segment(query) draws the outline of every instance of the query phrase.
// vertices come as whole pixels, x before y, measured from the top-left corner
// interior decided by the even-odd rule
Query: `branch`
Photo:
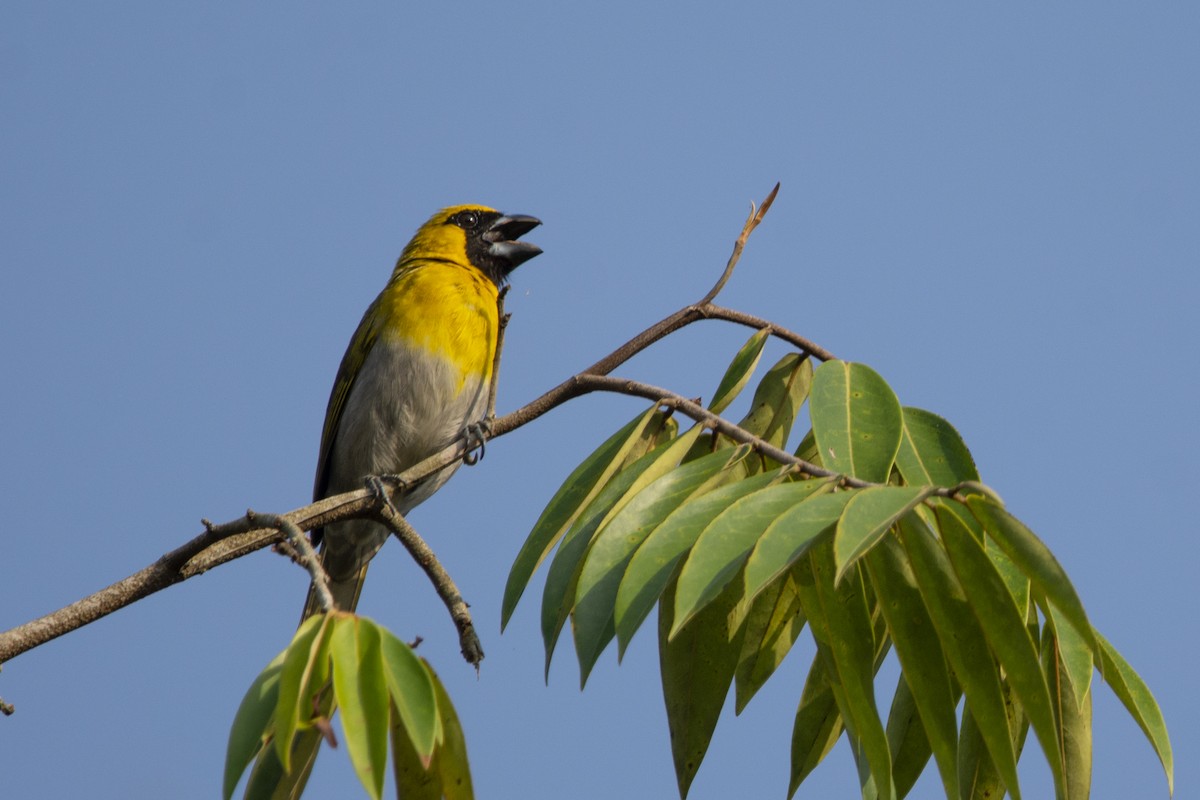
[[[131,576],[48,615],[0,633],[0,663],[168,587],[220,565],[288,538],[286,531],[309,530],[343,520],[385,514],[378,495],[364,489],[333,496],[280,515],[249,515],[218,526],[205,520],[205,532]],[[595,391],[613,391],[656,399],[738,442],[749,444],[766,457],[794,466],[810,475],[834,477],[834,473],[803,461],[715,415],[686,398],[647,384],[607,377],[611,371],[642,350],[680,328],[702,319],[720,319],[767,331],[821,361],[835,358],[830,352],[795,333],[765,319],[715,305],[711,302],[729,280],[751,232],[759,225],[778,191],[778,184],[756,210],[753,206],[720,279],[699,303],[685,307],[643,331],[604,358],[508,415],[494,419],[495,387],[499,363],[494,363],[489,398],[485,435],[494,438],[517,429],[572,398]],[[398,486],[411,485],[457,461],[466,460],[474,448],[467,434],[440,452],[403,472],[387,485],[389,494]],[[470,646],[464,629],[474,636],[466,606],[443,569],[445,579],[438,591],[455,619],[468,661],[478,645]],[[384,518],[421,564],[423,557],[413,550],[420,537],[406,539],[391,520]],[[498,333],[496,358],[498,362],[507,315],[503,313],[503,292],[498,298],[501,326]],[[871,485],[840,476],[845,486]],[[442,580],[430,572],[435,588]]]
[[[459,634],[461,651],[464,658],[477,669],[485,654],[474,628],[469,608],[452,579],[428,545],[407,520],[389,504],[385,503],[380,506],[377,515],[380,521],[387,525],[406,548],[414,560],[426,573],[449,612]]]

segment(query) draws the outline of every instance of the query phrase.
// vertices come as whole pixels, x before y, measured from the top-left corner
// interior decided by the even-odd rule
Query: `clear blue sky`
[[[1063,560],[1096,623],[1145,677],[1164,708],[1178,760],[1178,797],[1197,793],[1197,639],[1197,264],[1200,253],[1200,7],[1193,3],[970,4],[616,3],[259,4],[5,2],[0,14],[0,629],[28,620],[125,576],[199,532],[201,519],[291,509],[307,502],[325,401],[345,343],[413,229],[440,205],[474,201],[542,217],[541,256],[516,272],[499,407],[510,411],[706,290],[717,275],[749,207],[779,179],[784,187],[722,301],[778,321],[888,377],[904,403],[932,409],[957,424],[986,479]],[[613,397],[583,399],[500,441],[413,515],[472,603],[488,655],[479,678],[457,658],[453,630],[421,574],[390,544],[373,567],[361,608],[405,637],[422,636],[463,717],[481,798],[670,798],[675,791],[652,632],[642,631],[621,667],[606,653],[582,695],[569,641],[558,652],[547,689],[537,622],[542,574],[503,637],[497,627],[506,571],[537,514],[571,467],[643,402]],[[306,577],[280,557],[263,552],[166,592],[4,665],[0,692],[19,712],[0,722],[0,765],[6,797],[216,797],[228,726],[249,680],[287,642],[302,606]],[[785,797],[791,716],[812,651],[807,636],[743,717],[723,719],[691,796]],[[1096,685],[1094,798],[1166,796],[1152,749],[1103,684]],[[713,322],[690,329],[621,372],[707,397],[747,331]],[[799,796],[856,796],[850,757],[843,742]],[[313,797],[357,792],[344,750],[321,758]],[[1036,751],[1022,762],[1028,797],[1049,797],[1049,777]],[[928,774],[913,796],[937,796],[936,776]]]

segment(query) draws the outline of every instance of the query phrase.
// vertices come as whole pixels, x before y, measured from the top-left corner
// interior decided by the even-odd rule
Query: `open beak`
[[[521,264],[543,252],[540,247],[518,239],[542,223],[539,219],[528,215],[505,215],[494,221],[482,235],[482,239],[488,243],[488,254],[506,266],[505,275]]]

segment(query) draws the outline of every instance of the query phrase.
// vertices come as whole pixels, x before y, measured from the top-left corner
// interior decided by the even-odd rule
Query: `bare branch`
[[[311,578],[319,608],[327,613],[335,609],[335,605],[329,585],[329,579],[318,555],[312,546],[308,538],[300,528],[285,517],[272,514],[261,514],[248,510],[246,516],[249,522],[266,528],[278,529],[285,537],[284,542],[291,550],[295,561],[305,568]]]
[[[780,188],[778,181],[775,186],[764,200],[758,210],[752,202],[750,214],[738,238],[735,243],[734,248],[723,273],[716,283],[697,305],[703,306],[711,302],[722,289],[730,277],[739,259],[749,236],[760,223],[772,204]]]
[[[483,649],[475,630],[470,612],[456,585],[428,545],[407,520],[389,504],[385,503],[379,507],[377,515],[380,521],[387,525],[406,548],[413,559],[426,573],[439,596],[447,608],[459,634],[461,651],[464,658],[478,670],[484,655]]]

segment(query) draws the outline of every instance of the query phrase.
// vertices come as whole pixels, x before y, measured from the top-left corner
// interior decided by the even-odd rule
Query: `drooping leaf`
[[[384,679],[397,716],[392,725],[393,738],[400,730],[411,739],[411,745],[423,765],[427,764],[441,735],[436,698],[432,676],[422,661],[409,646],[388,631],[382,629],[380,647]]]
[[[759,538],[746,562],[745,571],[745,594],[748,599],[754,598],[766,586],[790,569],[821,535],[832,533],[846,506],[857,490],[851,490],[816,495],[780,515]]]
[[[927,745],[934,755],[947,797],[953,797],[957,790],[957,693],[953,691],[946,660],[931,618],[925,606],[903,547],[895,537],[886,537],[865,557],[864,561],[903,671],[903,687],[920,715],[920,722]],[[908,791],[897,767],[898,792]],[[898,697],[903,697],[898,688]]]
[[[850,500],[837,523],[834,539],[834,553],[837,582],[865,554],[881,540],[895,523],[929,495],[932,491],[931,487],[909,486],[879,486],[858,490]]]
[[[795,642],[804,626],[805,618],[800,604],[794,577],[790,571],[781,576],[749,602],[744,617],[743,645],[735,674],[735,711],[739,714],[775,671]],[[738,607],[748,602],[744,595]]]
[[[966,695],[967,707],[980,722],[978,731],[1003,782],[1015,800],[1021,797],[1016,768],[1016,756],[1008,730],[1008,718],[999,675],[983,632],[970,607],[946,554],[931,531],[912,514],[900,520],[899,531],[914,576],[946,658]],[[960,745],[960,763],[963,757]]]
[[[444,687],[430,666],[422,660],[421,665],[427,672],[433,689],[438,718],[436,727],[442,734],[428,763],[417,753],[398,716],[393,717],[392,739],[393,773],[397,788],[397,798],[411,800],[474,800],[473,785],[468,762],[464,735],[455,710]]]
[[[671,581],[663,594],[659,607],[659,648],[663,687],[672,751],[680,797],[684,799],[706,752],[735,672],[742,646],[741,637],[729,629],[729,617],[740,593],[738,584],[732,584],[693,618],[692,622],[672,637],[667,636],[674,626],[671,609],[675,606],[675,581]]]
[[[542,630],[546,653],[545,668],[548,676],[551,659],[557,639],[574,606],[577,584],[587,552],[597,533],[639,492],[659,477],[675,468],[701,431],[700,426],[695,426],[685,434],[656,447],[619,472],[597,495],[577,518],[565,535],[550,565],[543,593],[542,612]]]
[[[788,793],[789,799],[793,796],[801,784],[833,748],[843,731],[843,724],[822,655],[818,653],[814,658],[804,686],[794,722],[791,744],[791,774]],[[807,558],[803,565],[807,569]]]
[[[989,534],[1032,582],[1039,593],[1047,598],[1075,628],[1077,632],[1093,650],[1096,646],[1094,632],[1080,599],[1064,570],[1050,551],[1037,536],[996,502],[986,497],[974,495],[967,498],[967,505]]]
[[[757,365],[770,332],[768,327],[754,333],[734,357],[712,398],[707,408],[714,414],[721,414],[744,388]]]
[[[280,676],[287,650],[275,657],[255,679],[240,704],[235,716],[228,741],[223,783],[223,800],[230,800],[242,775],[257,753],[262,749],[277,703]]]
[[[689,621],[694,614],[721,591],[738,572],[759,538],[784,513],[801,504],[819,491],[832,489],[832,485],[822,481],[794,481],[770,486],[737,500],[714,518],[699,535],[680,572],[676,591],[675,626],[672,635]]]
[[[940,497],[930,499],[929,503],[935,508],[937,513],[948,513],[955,516],[983,546],[987,554],[1000,574],[1019,611],[1023,614],[1027,614],[1031,598],[1030,580],[1024,573],[1006,554],[997,542],[988,536],[982,524],[965,504],[958,501]],[[936,527],[935,520],[932,524]]]
[[[311,712],[313,691],[320,688],[321,681],[313,685],[313,673],[328,675],[328,659],[325,652],[333,618],[325,613],[309,617],[299,628],[285,653],[286,657],[280,674],[278,700],[274,713],[274,742],[276,753],[285,771],[291,771],[290,757],[293,738],[302,715],[306,716]]]
[[[615,607],[615,625],[620,653],[624,652],[632,637],[658,601],[679,560],[691,547],[702,530],[722,511],[738,499],[784,479],[785,471],[779,470],[745,478],[722,486],[694,499],[675,510],[649,535],[631,558],[618,589]]]
[[[515,559],[506,584],[502,607],[502,631],[507,624],[534,572],[575,519],[606,483],[630,457],[637,457],[648,451],[663,420],[663,416],[655,404],[614,433],[574,470],[548,503]]]
[[[861,479],[878,483],[886,483],[897,454],[902,436],[902,412],[896,396],[884,380],[865,364],[828,360],[815,371],[810,405],[814,433],[822,462],[827,468]]]
[[[981,730],[969,706],[964,709],[958,748],[958,796],[963,800],[994,800],[1005,796],[1006,786],[981,735]]]
[[[343,734],[351,761],[360,780],[370,796],[378,800],[382,793],[384,771],[386,767],[389,711],[389,697],[383,672],[378,629],[368,621],[355,617],[343,617],[336,620],[330,639],[330,654],[333,664],[333,683],[336,700],[341,712]]]
[[[1065,796],[1068,800],[1086,800],[1090,793],[1092,769],[1092,712],[1090,692],[1084,692],[1082,704],[1078,702],[1070,673],[1064,663],[1053,631],[1047,631],[1041,645],[1041,658],[1044,674],[1050,691],[1055,722],[1059,733],[1063,761]],[[1071,630],[1071,625],[1064,625],[1064,629]]]
[[[835,571],[831,543],[822,543],[810,549],[808,555],[811,572],[798,571],[797,575],[800,599],[819,650],[822,655],[833,692],[844,722],[861,747],[876,791],[881,799],[896,797],[891,772],[891,758],[886,734],[875,702],[873,681],[876,643],[861,572],[855,569],[839,587],[834,586]]]
[[[1055,606],[1049,604],[1049,613],[1047,623],[1056,641],[1057,651],[1057,658],[1060,668],[1067,672],[1070,686],[1075,693],[1076,707],[1081,710],[1086,698],[1090,702],[1090,688],[1095,668],[1092,651],[1086,642]]]
[[[932,754],[931,746],[926,735],[915,700],[903,674],[897,682],[885,729],[891,754],[893,777],[898,798],[905,797],[924,770]],[[948,794],[947,799],[953,798],[953,794]]]
[[[1056,789],[1061,793],[1064,789],[1061,751],[1050,703],[1049,690],[1041,670],[1036,646],[1025,626],[1025,617],[1016,606],[1001,577],[981,545],[964,525],[953,515],[940,513],[938,517],[944,546],[974,614],[1035,732],[1054,776]]]
[[[1163,766],[1168,785],[1168,793],[1173,794],[1174,778],[1172,749],[1162,713],[1147,685],[1108,640],[1097,632],[1099,664],[1102,677],[1138,724],[1153,747]]]
[[[896,465],[906,484],[952,487],[964,481],[979,481],[979,476],[971,454],[956,430],[946,420],[931,412],[912,407],[904,407],[902,411],[903,435],[896,459]]]
[[[719,473],[728,469],[747,452],[747,447],[736,450],[724,450],[709,454],[662,475],[633,497],[596,535],[585,557],[578,581],[572,620],[572,628],[581,670],[581,685],[585,684],[592,667],[614,634],[614,604],[622,576],[634,551],[662,522],[670,513],[692,497],[730,478]]]
[[[811,360],[805,355],[790,353],[781,358],[764,376],[756,389],[750,410],[738,424],[743,429],[778,447],[782,447],[786,442],[798,413],[811,390],[813,375]],[[773,462],[765,464],[768,469],[778,466]]]

